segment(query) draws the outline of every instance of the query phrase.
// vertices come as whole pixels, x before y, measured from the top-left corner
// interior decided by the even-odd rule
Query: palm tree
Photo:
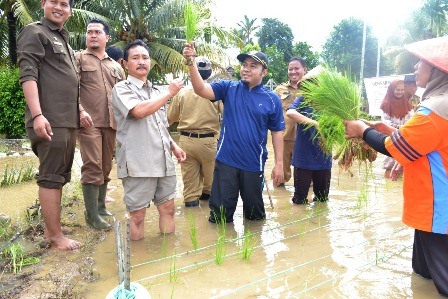
[[[113,32],[111,34],[114,43],[122,47],[135,39],[141,39],[147,44],[151,51],[152,70],[160,75],[168,73],[179,75],[186,71],[182,54],[183,45],[186,41],[183,14],[186,3],[191,2],[195,4],[200,14],[200,18],[195,37],[195,42],[198,54],[208,56],[216,66],[227,65],[228,56],[221,47],[214,46],[211,42],[213,38],[221,40],[235,39],[234,35],[214,25],[215,21],[210,11],[211,0],[138,0],[93,0],[82,2],[80,8],[96,13],[108,21]]]
[[[253,44],[252,35],[260,26],[253,26],[257,19],[258,18],[250,19],[246,16],[248,15],[244,15],[244,20],[237,23],[240,29],[239,28],[240,33],[244,36],[244,40],[246,44],[250,44],[249,43]]]

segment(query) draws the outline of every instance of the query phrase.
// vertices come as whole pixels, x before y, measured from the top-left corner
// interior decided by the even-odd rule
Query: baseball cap
[[[414,83],[416,82],[415,77],[415,75],[413,74],[407,74],[404,76],[404,80],[402,80],[406,83]]]
[[[237,58],[240,62],[244,62],[245,59],[249,57],[253,58],[255,60],[260,63],[266,68],[268,68],[268,59],[264,53],[256,51],[252,51],[247,53],[242,53],[237,56]]]
[[[195,58],[195,62],[197,66],[198,70],[211,70],[211,62],[206,57],[202,56],[199,56]]]

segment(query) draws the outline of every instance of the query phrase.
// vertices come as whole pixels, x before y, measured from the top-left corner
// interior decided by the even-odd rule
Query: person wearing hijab
[[[385,96],[381,104],[380,108],[383,112],[381,118],[383,122],[393,127],[398,128],[403,125],[406,121],[410,119],[414,113],[413,106],[405,95],[405,84],[403,80],[398,80],[398,79],[390,82]],[[385,170],[384,178],[391,178],[391,172],[394,167],[397,168],[395,159],[391,157],[386,157],[383,163],[383,167]],[[401,176],[401,170],[396,174],[393,175]]]
[[[448,296],[448,123],[448,36],[418,42],[405,46],[408,51],[420,59],[415,68],[416,82],[419,87],[426,88],[422,96],[422,101],[414,116],[400,128],[396,129],[381,122],[371,123],[360,121],[344,121],[346,138],[362,137],[365,141],[377,151],[395,158],[404,168],[403,192],[404,202],[402,219],[405,224],[415,229],[412,258],[412,267],[414,272],[428,279],[432,279],[439,293],[444,296]]]

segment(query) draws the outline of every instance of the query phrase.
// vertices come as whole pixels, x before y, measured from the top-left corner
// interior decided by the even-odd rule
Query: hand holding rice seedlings
[[[305,100],[304,104],[313,108],[317,117],[318,125],[318,131],[320,138],[319,143],[324,152],[331,153],[334,149],[337,153],[333,159],[339,159],[338,164],[344,170],[349,170],[354,160],[363,161],[367,160],[371,162],[376,159],[376,152],[361,139],[352,139],[348,140],[344,138],[345,128],[342,122],[344,120],[354,120],[358,119],[360,114],[361,94],[359,89],[355,83],[345,76],[340,74],[334,70],[324,69],[314,78],[302,82],[303,94]]]

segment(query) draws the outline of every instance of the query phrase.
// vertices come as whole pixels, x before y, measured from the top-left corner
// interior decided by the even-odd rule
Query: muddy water
[[[152,206],[148,209],[145,225],[145,238],[131,244],[131,281],[138,282],[147,288],[153,298],[383,298],[438,298],[438,294],[431,280],[423,279],[412,272],[411,264],[413,231],[401,223],[402,202],[401,181],[395,182],[384,179],[380,156],[371,169],[353,167],[353,176],[338,171],[337,164],[333,169],[329,202],[304,205],[293,205],[290,200],[293,192],[292,182],[287,183],[285,188],[274,188],[268,178],[269,191],[275,208],[271,208],[267,190],[263,193],[268,220],[261,222],[242,221],[242,203],[239,201],[234,223],[226,225],[226,252],[220,267],[215,263],[216,243],[218,239],[217,227],[207,221],[209,213],[207,202],[201,202],[201,207],[185,208],[182,202],[182,185],[178,166],[178,194],[176,200],[176,233],[165,237],[159,234],[157,210]],[[86,298],[103,298],[118,282],[114,235],[112,232],[96,249],[92,256],[95,260],[94,269],[102,275],[98,281],[90,285]],[[117,219],[123,221],[125,210],[121,201],[123,191],[119,181],[113,180],[119,187],[111,194],[117,201],[109,207],[116,212]],[[242,238],[249,230],[255,243],[252,253],[248,261],[243,261],[240,256]],[[190,235],[190,216],[196,225],[198,250],[194,250]],[[272,162],[268,161],[267,170],[272,170]],[[312,189],[308,197],[312,199]]]
[[[178,187],[176,199],[176,233],[165,237],[158,233],[158,212],[153,205],[147,210],[145,239],[131,244],[131,280],[138,282],[147,288],[153,298],[389,298],[440,298],[431,280],[426,280],[412,273],[411,263],[413,230],[401,224],[402,199],[401,181],[393,182],[382,178],[381,156],[371,169],[352,167],[353,176],[338,171],[337,164],[333,169],[329,202],[304,205],[295,205],[290,202],[293,191],[292,182],[287,183],[285,188],[273,188],[267,171],[268,185],[274,208],[271,208],[267,190],[263,193],[268,219],[262,222],[242,221],[242,204],[239,201],[234,223],[226,225],[226,253],[219,267],[215,261],[216,243],[218,239],[217,226],[208,222],[209,209],[206,202],[201,202],[201,207],[185,209],[182,202],[182,183],[178,164]],[[100,275],[99,280],[89,285],[85,298],[102,298],[118,284],[118,277],[114,235],[112,231],[91,255],[95,262],[94,271]],[[28,183],[20,186],[0,189],[1,212],[20,211],[38,196],[35,183]],[[112,183],[118,187],[110,195],[116,200],[108,206],[116,215],[116,219],[123,222],[125,211],[122,201],[123,189],[114,169]],[[248,261],[243,261],[240,256],[242,239],[249,230],[255,245]],[[194,250],[190,235],[190,216],[196,225],[198,250]],[[79,173],[79,163],[75,163],[75,174]],[[272,167],[271,159],[265,168],[270,171]],[[5,165],[8,160],[0,160],[0,164]],[[312,199],[312,189],[308,197]],[[22,198],[29,198],[26,203]]]

